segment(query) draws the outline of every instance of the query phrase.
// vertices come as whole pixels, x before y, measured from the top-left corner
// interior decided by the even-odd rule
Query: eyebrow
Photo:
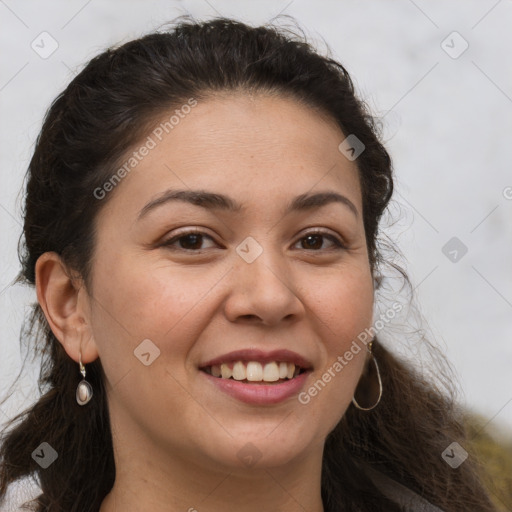
[[[232,198],[222,194],[210,192],[203,190],[182,190],[170,189],[146,204],[140,211],[137,219],[139,220],[151,211],[167,203],[177,201],[186,202],[210,210],[223,210],[231,212],[239,212],[245,208]],[[346,206],[358,219],[358,211],[354,204],[345,196],[333,191],[325,191],[312,194],[307,193],[297,196],[291,200],[285,210],[285,214],[292,212],[304,211],[325,206],[332,203],[338,203]]]

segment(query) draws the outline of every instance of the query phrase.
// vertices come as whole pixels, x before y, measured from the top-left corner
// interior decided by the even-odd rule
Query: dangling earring
[[[370,356],[374,363],[376,369],[377,377],[379,385],[379,393],[378,398],[375,404],[368,408],[362,407],[358,404],[354,396],[352,399],[353,404],[360,410],[369,411],[376,407],[380,401],[382,396],[383,388],[379,368],[375,357],[372,352],[372,348],[373,340],[368,345],[368,349]]]
[[[81,351],[80,354],[79,361],[80,371],[81,375],[82,373],[83,379],[79,383],[76,390],[76,399],[78,404],[82,406],[86,404],[91,400],[93,393],[92,387],[89,382],[85,380],[86,372],[85,368],[81,360]]]

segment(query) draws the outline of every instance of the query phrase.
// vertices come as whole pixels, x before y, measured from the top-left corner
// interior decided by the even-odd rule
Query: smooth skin
[[[325,438],[348,409],[368,354],[363,349],[307,404],[300,403],[296,396],[274,405],[245,404],[218,390],[199,369],[202,363],[231,351],[245,348],[294,350],[314,365],[303,390],[307,390],[346,352],[357,335],[372,325],[374,293],[362,215],[362,200],[356,165],[337,150],[345,136],[332,120],[290,98],[267,94],[227,93],[199,102],[110,193],[96,219],[97,235],[89,289],[65,267],[56,253],[42,254],[36,265],[37,297],[55,335],[77,365],[77,384],[81,378],[78,365],[80,351],[85,366],[99,357],[105,371],[117,473],[114,486],[103,502],[99,512],[150,510],[154,512],[239,510],[244,512],[281,511],[323,512],[321,496],[321,465]],[[226,195],[244,206],[240,212],[207,209],[182,201],[167,201],[139,216],[143,207],[169,189],[201,190]],[[284,215],[287,204],[298,195],[329,191],[344,195],[355,205],[357,216],[343,203],[335,202]],[[133,351],[147,338],[161,351],[150,365],[142,364]],[[250,235],[264,251],[250,264],[235,250]],[[257,462],[250,466],[237,455],[251,442]],[[204,237],[183,237],[185,231],[200,231]],[[316,230],[326,231],[324,236],[306,237]],[[345,245],[341,249],[329,236]]]

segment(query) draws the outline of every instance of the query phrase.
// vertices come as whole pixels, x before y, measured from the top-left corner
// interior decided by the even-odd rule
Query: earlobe
[[[46,252],[39,257],[35,266],[37,298],[52,331],[67,353],[72,359],[78,362],[80,351],[83,363],[91,362],[99,356],[93,339],[88,316],[88,312],[85,307],[83,296],[86,292],[83,286],[73,279],[66,265],[58,254],[54,252]],[[88,343],[81,343],[85,338]]]

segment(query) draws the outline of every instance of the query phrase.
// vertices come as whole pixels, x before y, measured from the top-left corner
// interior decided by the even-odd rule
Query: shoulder
[[[390,478],[380,472],[370,468],[365,468],[365,471],[377,488],[378,488],[389,498],[398,504],[403,507],[404,511],[411,512],[444,512],[443,510],[427,501],[427,500],[410,489]]]

